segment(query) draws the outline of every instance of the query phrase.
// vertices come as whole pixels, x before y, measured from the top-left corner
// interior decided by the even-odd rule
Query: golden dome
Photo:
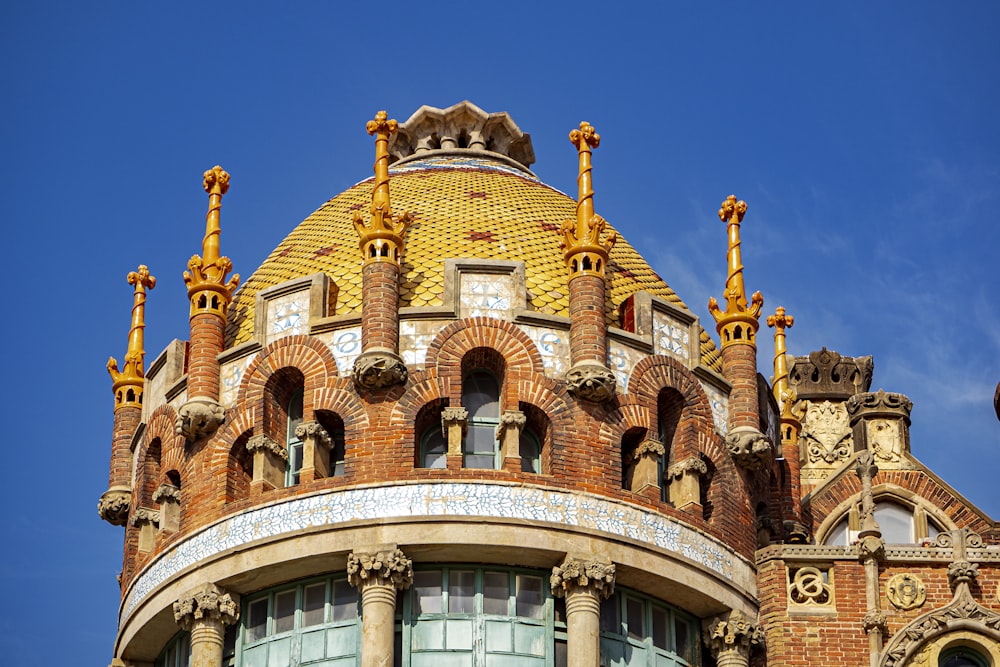
[[[410,155],[389,168],[392,210],[409,212],[413,221],[406,234],[400,274],[400,307],[441,306],[444,287],[444,260],[448,257],[524,261],[528,307],[541,313],[569,317],[568,272],[564,263],[559,230],[563,221],[574,218],[576,202],[571,197],[539,181],[528,169],[509,157],[485,150],[432,150]],[[351,221],[355,211],[368,212],[374,179],[370,177],[331,199],[301,223],[277,246],[234,296],[228,317],[227,348],[253,339],[255,295],[288,280],[323,272],[339,287],[335,314],[340,315],[362,311],[362,265],[357,234]],[[685,304],[621,235],[611,251],[607,271],[609,307],[608,324],[619,325],[618,307],[629,296],[642,289],[680,306]],[[701,329],[701,361],[718,371],[721,367],[719,352],[706,333]]]

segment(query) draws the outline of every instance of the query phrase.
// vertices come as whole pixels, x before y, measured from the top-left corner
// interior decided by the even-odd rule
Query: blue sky
[[[0,215],[6,231],[7,268],[0,276],[11,310],[4,331],[8,473],[0,491],[7,523],[0,574],[9,601],[0,615],[0,653],[10,665],[107,664],[112,656],[123,531],[99,520],[95,503],[107,485],[113,403],[105,361],[124,355],[132,294],[124,275],[144,262],[159,280],[147,306],[147,361],[175,338],[187,338],[187,300],[181,276],[189,256],[199,251],[206,204],[200,173],[219,162],[233,175],[223,211],[223,250],[246,277],[293,226],[330,197],[371,174],[372,144],[363,126],[382,107],[402,122],[423,103],[443,107],[467,98],[488,111],[506,110],[534,140],[537,175],[563,192],[575,192],[576,161],[566,133],[586,118],[603,138],[594,158],[595,204],[712,329],[705,302],[723,292],[726,231],[714,212],[730,192],[749,202],[742,235],[747,286],[764,292],[767,313],[783,304],[797,319],[789,334],[789,351],[803,355],[824,345],[848,355],[875,355],[875,387],[905,393],[913,399],[912,453],[994,517],[1000,519],[1000,428],[991,403],[1000,372],[1000,314],[996,306],[1000,197],[1000,89],[996,85],[1000,7],[994,3],[723,3],[704,8],[691,3],[408,3],[299,3],[278,9],[277,3],[5,3],[0,7],[0,80],[6,101],[0,112]],[[761,371],[770,374],[770,350],[762,345]]]

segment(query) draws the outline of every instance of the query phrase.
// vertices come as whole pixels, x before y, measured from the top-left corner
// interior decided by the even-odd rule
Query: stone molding
[[[686,473],[694,473],[699,475],[703,475],[707,474],[708,470],[706,463],[698,457],[691,457],[674,463],[668,467],[666,476],[671,479],[679,479]]]
[[[351,585],[360,589],[364,585],[390,586],[398,590],[407,589],[412,584],[413,576],[412,561],[398,548],[364,552],[353,552],[349,554],[347,562],[347,570],[348,580]]]
[[[870,633],[874,631],[881,633],[886,631],[888,622],[886,614],[882,610],[876,609],[869,609],[866,613],[862,620],[863,627],[866,633]]]
[[[317,446],[330,447],[332,444],[332,439],[328,433],[318,421],[307,421],[296,426],[295,433],[296,437],[304,441],[311,438]]]
[[[216,401],[210,398],[198,397],[190,400],[181,407],[178,411],[175,423],[175,429],[176,433],[185,437],[188,441],[195,442],[213,434],[223,422],[225,417],[225,409]]]
[[[143,524],[158,524],[160,519],[160,512],[157,510],[143,507],[139,507],[132,513],[131,522],[133,526],[140,526]]]
[[[174,619],[183,630],[190,631],[198,621],[213,622],[225,625],[234,625],[239,619],[240,613],[238,599],[234,599],[232,595],[214,584],[207,584],[175,602],[173,606]]]
[[[162,504],[165,502],[169,502],[180,503],[180,489],[174,485],[164,483],[159,486],[153,494],[152,500],[157,503]]]
[[[560,566],[554,566],[550,579],[551,593],[556,597],[565,597],[576,593],[582,590],[588,590],[596,597],[601,600],[608,598],[614,590],[616,571],[615,565],[611,562],[577,557],[567,556]]]
[[[124,486],[114,486],[105,491],[100,498],[98,504],[98,513],[100,518],[116,526],[123,526],[127,524],[131,499],[131,488]]]
[[[359,390],[371,392],[387,389],[397,385],[405,384],[408,379],[408,370],[405,363],[399,355],[390,350],[374,349],[363,353],[356,358],[353,369],[353,378],[356,385]]]
[[[250,438],[247,443],[246,448],[247,452],[253,454],[259,451],[271,454],[284,461],[288,461],[288,454],[286,449],[268,436],[263,434],[258,434]]]
[[[593,402],[602,402],[615,396],[617,388],[617,382],[614,373],[607,368],[598,364],[581,364],[572,367],[567,371],[566,378],[567,390],[577,398]]]
[[[738,427],[731,430],[725,438],[725,446],[738,466],[749,471],[757,471],[765,468],[772,455],[772,445],[768,437],[756,429],[748,427]]]
[[[853,420],[859,417],[872,415],[887,416],[897,416],[903,418],[908,422],[912,407],[912,401],[906,396],[900,393],[888,392],[880,389],[876,392],[870,392],[860,393],[851,397],[847,402],[847,409]]]
[[[744,655],[748,655],[753,648],[763,646],[765,640],[763,631],[758,624],[741,613],[735,611],[728,614],[728,618],[716,617],[711,620],[704,631],[704,640],[715,658],[725,651],[737,651]]]
[[[796,392],[799,399],[808,400],[825,399],[843,401],[856,394],[868,391],[871,383],[873,371],[872,356],[856,357],[846,357],[824,347],[819,351],[812,352],[807,356],[796,356],[789,372],[789,384]]]

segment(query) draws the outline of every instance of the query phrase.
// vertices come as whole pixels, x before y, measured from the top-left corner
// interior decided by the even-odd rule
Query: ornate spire
[[[233,292],[239,284],[239,274],[234,274],[226,283],[226,277],[233,267],[228,257],[220,256],[220,237],[221,233],[220,216],[222,196],[228,192],[230,175],[217,165],[204,173],[203,180],[204,189],[209,195],[209,207],[206,218],[206,230],[203,242],[202,256],[193,255],[188,264],[189,272],[185,271],[184,278],[191,304],[191,316],[203,312],[217,313],[224,318],[226,309],[230,301]]]
[[[375,118],[366,124],[367,134],[376,136],[376,157],[374,165],[375,181],[372,197],[370,225],[365,223],[360,213],[355,212],[353,223],[360,238],[360,246],[365,264],[376,262],[392,262],[398,265],[403,245],[403,237],[411,221],[409,214],[405,212],[394,218],[390,203],[388,168],[389,161],[388,144],[389,136],[398,130],[397,120],[387,118],[386,110],[377,111]]]
[[[759,291],[754,293],[748,306],[743,278],[743,266],[741,257],[739,228],[748,206],[743,200],[737,201],[736,195],[730,195],[723,203],[718,213],[720,220],[727,222],[729,242],[727,255],[728,261],[728,275],[726,283],[725,298],[726,302],[725,311],[721,310],[715,298],[711,297],[708,304],[709,309],[717,323],[717,331],[721,334],[723,347],[738,343],[755,345],[755,335],[759,326],[758,317],[763,304],[763,297]]]
[[[794,317],[787,314],[784,307],[778,306],[775,311],[774,315],[768,316],[766,320],[767,325],[775,329],[774,335],[775,353],[773,363],[774,370],[773,387],[774,396],[781,410],[782,434],[782,441],[795,444],[801,425],[800,420],[793,414],[792,409],[797,397],[795,390],[789,386],[786,357],[787,353],[785,329],[793,327]]]
[[[599,146],[600,136],[590,124],[585,121],[580,123],[580,128],[572,130],[569,135],[570,141],[576,146],[579,155],[578,198],[576,210],[576,220],[566,220],[562,226],[564,257],[572,277],[578,275],[595,275],[603,277],[609,251],[615,243],[616,235],[611,232],[602,243],[601,238],[606,226],[605,219],[594,213],[591,156],[593,150]]]
[[[120,373],[116,360],[112,357],[108,359],[107,367],[113,381],[113,391],[115,395],[115,410],[128,406],[141,407],[144,382],[144,312],[147,290],[155,287],[156,279],[150,274],[147,266],[139,265],[137,271],[128,273],[127,280],[130,285],[134,285],[134,299],[132,311],[132,318],[127,351],[124,360],[124,368]]]

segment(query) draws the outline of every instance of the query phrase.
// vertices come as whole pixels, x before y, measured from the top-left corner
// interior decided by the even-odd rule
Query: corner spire
[[[610,250],[615,243],[616,235],[611,232],[602,243],[600,238],[606,228],[606,222],[602,217],[594,213],[591,157],[593,149],[600,145],[600,136],[588,122],[582,121],[578,129],[572,130],[569,135],[570,140],[578,150],[579,160],[578,185],[578,200],[576,210],[576,220],[566,220],[562,226],[564,257],[572,278],[578,275],[595,275],[603,277]]]
[[[740,248],[741,244],[739,228],[747,209],[747,204],[743,200],[737,201],[736,195],[730,195],[723,203],[718,213],[720,220],[727,223],[728,233],[728,274],[726,282],[725,297],[726,302],[725,311],[721,310],[715,298],[711,297],[708,304],[709,310],[716,321],[723,349],[732,344],[746,344],[755,346],[755,336],[759,326],[758,318],[763,304],[763,297],[759,291],[754,293],[748,306],[743,276],[743,267]]]
[[[391,262],[398,265],[403,245],[403,238],[411,220],[409,214],[405,212],[393,218],[390,201],[388,167],[389,161],[388,144],[389,136],[397,131],[399,125],[395,119],[388,119],[386,111],[382,110],[377,112],[375,118],[366,124],[367,134],[376,136],[376,157],[374,165],[375,181],[372,197],[370,225],[365,223],[360,213],[355,212],[353,223],[360,238],[359,246],[362,252],[364,264],[376,262]]]
[[[139,265],[137,271],[127,273],[127,282],[134,287],[134,295],[131,324],[127,351],[124,358],[124,369],[119,371],[116,358],[110,357],[106,366],[112,379],[116,410],[123,407],[141,407],[144,382],[144,312],[147,290],[155,287],[156,279],[150,273],[147,266]]]
[[[773,393],[780,409],[780,416],[782,425],[781,436],[784,443],[793,444],[797,442],[801,424],[800,419],[793,414],[792,409],[797,397],[795,390],[789,386],[788,378],[786,338],[785,330],[793,326],[795,317],[787,314],[784,307],[778,305],[774,314],[767,317],[766,322],[768,326],[775,329],[774,336],[775,351],[773,363],[774,372],[773,385]]]
[[[203,312],[211,312],[225,318],[226,309],[240,280],[239,274],[234,274],[226,283],[226,277],[233,267],[229,258],[220,255],[220,238],[221,234],[220,217],[222,196],[228,192],[230,179],[230,175],[217,165],[203,174],[204,189],[209,195],[209,206],[206,218],[206,231],[203,241],[202,256],[193,255],[188,264],[189,271],[184,271],[184,279],[191,302],[191,316]]]

